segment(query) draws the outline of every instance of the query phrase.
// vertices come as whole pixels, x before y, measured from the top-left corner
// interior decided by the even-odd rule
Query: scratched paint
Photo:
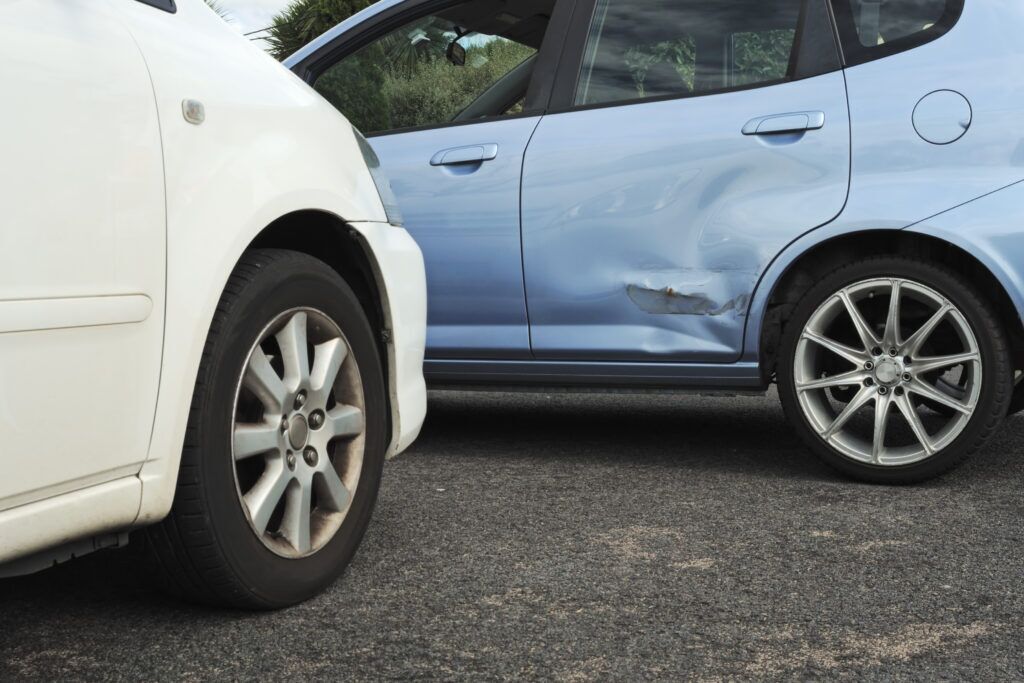
[[[706,316],[722,316],[730,313],[738,317],[745,316],[751,295],[745,293],[721,303],[701,293],[681,293],[670,287],[653,289],[636,285],[629,285],[626,290],[630,298],[637,306],[648,313],[657,314]]]

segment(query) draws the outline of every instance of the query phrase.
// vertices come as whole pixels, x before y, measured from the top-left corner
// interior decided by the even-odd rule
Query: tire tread
[[[198,436],[200,410],[207,388],[212,381],[210,364],[214,346],[222,335],[226,334],[225,323],[239,299],[253,283],[261,270],[271,265],[294,260],[306,264],[310,257],[291,251],[275,249],[260,249],[246,252],[229,278],[215,312],[201,358],[200,367],[192,399],[172,510],[162,522],[143,531],[145,553],[152,566],[151,574],[165,591],[177,597],[206,604],[225,605],[246,609],[266,609],[266,603],[235,577],[213,534],[209,508],[204,499],[199,474],[199,464],[202,454]]]

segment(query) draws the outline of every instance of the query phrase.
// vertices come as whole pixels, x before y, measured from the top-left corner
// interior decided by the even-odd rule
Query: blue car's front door
[[[532,117],[480,123],[467,126],[373,137],[372,144],[388,174],[410,232],[423,251],[428,277],[428,346],[430,358],[527,358],[530,350],[522,271],[519,214],[519,184],[524,150],[539,119]],[[461,160],[466,158],[489,157],[468,163]],[[444,155],[457,163],[444,163]]]
[[[849,122],[845,88],[825,0],[734,0],[726,3],[697,0],[596,0],[585,25],[577,26],[577,58],[563,60],[553,99],[562,106],[540,121],[525,158],[522,196],[524,268],[534,356],[542,360],[735,362],[741,352],[747,306],[758,279],[779,250],[796,237],[835,218],[846,201],[850,169]]]
[[[567,26],[569,5],[563,0],[531,0],[509,4],[468,0],[445,3],[412,1],[395,5],[382,3],[380,13],[350,30],[312,56],[299,68],[318,90],[367,135],[390,180],[408,228],[425,255],[428,284],[428,359],[523,359],[531,356],[523,277],[520,224],[520,182],[524,154],[548,97],[553,68],[539,69],[549,61],[556,62],[560,46],[549,26],[563,15],[560,26]]]

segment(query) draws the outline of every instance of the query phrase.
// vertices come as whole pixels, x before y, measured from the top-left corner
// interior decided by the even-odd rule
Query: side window
[[[526,3],[512,3],[483,7],[471,0],[394,28],[324,70],[314,81],[314,88],[367,134],[520,113],[532,72],[532,67],[546,31],[555,0],[542,0]]]
[[[839,65],[826,7],[820,0],[735,0],[728,2],[708,2],[704,0],[598,0],[574,100],[578,106],[660,97],[699,95],[777,83],[839,69]],[[802,50],[797,31],[812,25],[825,35],[807,43],[823,47],[817,56]],[[805,21],[807,11],[814,11],[816,21]],[[800,67],[798,63],[817,59],[819,63]]]
[[[833,0],[847,63],[851,65],[861,63],[917,47],[933,40],[947,32],[956,22],[962,13],[964,0]]]

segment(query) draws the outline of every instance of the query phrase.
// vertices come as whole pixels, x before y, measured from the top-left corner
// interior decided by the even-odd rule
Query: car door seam
[[[523,216],[523,192],[526,158],[531,143],[544,117],[542,114],[538,119],[526,142],[522,153],[518,193],[518,212],[521,272],[523,285],[523,300],[526,317],[529,349],[530,357],[535,359],[532,336],[532,326],[529,309],[529,298],[525,268],[525,250]]]

